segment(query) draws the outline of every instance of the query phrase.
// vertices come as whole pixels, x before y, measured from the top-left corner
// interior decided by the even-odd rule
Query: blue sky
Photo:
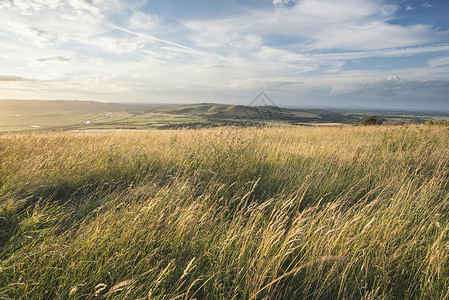
[[[119,102],[177,103],[212,102],[247,104],[261,91],[265,90],[277,104],[284,106],[358,106],[363,107],[449,110],[449,1],[445,0],[258,0],[229,1],[169,0],[0,0],[0,99],[68,99]]]

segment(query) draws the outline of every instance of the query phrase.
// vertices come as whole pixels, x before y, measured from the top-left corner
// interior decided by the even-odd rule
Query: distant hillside
[[[206,103],[200,103],[202,104],[186,105],[173,105],[156,109],[155,111],[167,113],[201,116],[213,119],[243,119],[266,120],[284,120],[297,121],[301,119],[317,120],[321,118],[319,114],[293,109],[288,109],[275,106],[255,106],[233,105]]]

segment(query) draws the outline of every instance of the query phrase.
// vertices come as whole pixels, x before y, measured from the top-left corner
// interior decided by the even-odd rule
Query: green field
[[[227,128],[192,130],[78,131],[0,134],[0,299],[329,299],[449,299],[449,131],[447,126],[402,126],[288,127]]]

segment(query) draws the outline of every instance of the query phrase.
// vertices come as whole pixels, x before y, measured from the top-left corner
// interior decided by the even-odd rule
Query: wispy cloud
[[[411,80],[402,80],[396,75],[392,75],[379,80],[364,81],[355,83],[334,85],[331,89],[329,93],[332,96],[371,96],[390,97],[423,96],[437,93],[441,95],[447,94],[449,91],[449,80],[421,80],[417,81]]]
[[[157,37],[149,34],[143,33],[138,32],[130,30],[112,23],[106,23],[109,27],[124,32],[131,34],[131,35],[141,37],[153,42],[158,42],[164,44],[170,45],[176,47],[176,48],[170,48],[170,50],[177,51],[176,49],[177,48],[182,49],[190,53],[198,54],[203,55],[210,55],[211,53],[203,51],[198,50],[178,43],[163,39]]]
[[[20,76],[6,75],[0,75],[0,81],[6,82],[15,81],[32,81],[32,79],[25,78]]]
[[[287,35],[294,38],[296,48],[305,50],[324,49],[369,50],[411,46],[439,41],[443,35],[429,25],[421,25],[403,26],[391,24],[389,20],[393,18],[399,7],[381,2],[366,0],[346,0],[343,6],[340,1],[322,0],[302,0],[290,9],[278,8],[275,14],[265,11],[255,10],[249,15],[241,16],[220,20],[194,20],[184,21],[185,25],[195,33],[192,37],[198,45],[229,48],[232,42],[248,34],[257,35],[263,38],[269,35],[276,34]]]
[[[313,57],[316,57],[324,59],[350,60],[354,59],[367,58],[390,57],[395,57],[408,56],[426,53],[432,53],[449,51],[449,44],[436,44],[438,45],[420,46],[416,47],[398,48],[378,50],[359,51],[339,52],[335,52],[321,53],[313,54]]]
[[[138,11],[133,11],[131,16],[128,21],[129,27],[130,28],[134,30],[138,30],[140,29],[145,30],[149,30],[154,28],[158,25],[160,21],[158,16],[156,16]]]
[[[72,60],[70,57],[58,56],[53,56],[51,57],[40,58],[36,59],[36,60],[40,62],[54,61],[61,62],[68,62]]]
[[[445,56],[447,57],[433,58],[435,59],[429,59],[427,62],[430,66],[435,67],[445,66],[449,65],[449,56]]]
[[[275,7],[276,6],[280,7],[285,5],[289,6],[287,5],[292,5],[296,4],[297,1],[295,0],[273,0],[272,3]]]

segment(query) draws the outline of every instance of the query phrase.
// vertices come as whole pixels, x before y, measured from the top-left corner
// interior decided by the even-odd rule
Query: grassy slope
[[[272,106],[256,106],[234,105],[217,104],[209,103],[203,103],[205,104],[183,105],[174,105],[157,109],[156,111],[159,111],[168,113],[190,115],[199,115],[203,117],[215,119],[244,119],[285,121],[286,120],[306,120],[315,121],[320,119],[320,115],[297,110],[293,110],[289,109]]]
[[[136,132],[10,134],[0,136],[0,297],[16,299],[84,298],[129,299],[213,298],[228,299],[295,298],[318,299],[401,298],[440,299],[449,298],[449,206],[448,191],[449,131],[444,127],[380,127],[231,129]]]

